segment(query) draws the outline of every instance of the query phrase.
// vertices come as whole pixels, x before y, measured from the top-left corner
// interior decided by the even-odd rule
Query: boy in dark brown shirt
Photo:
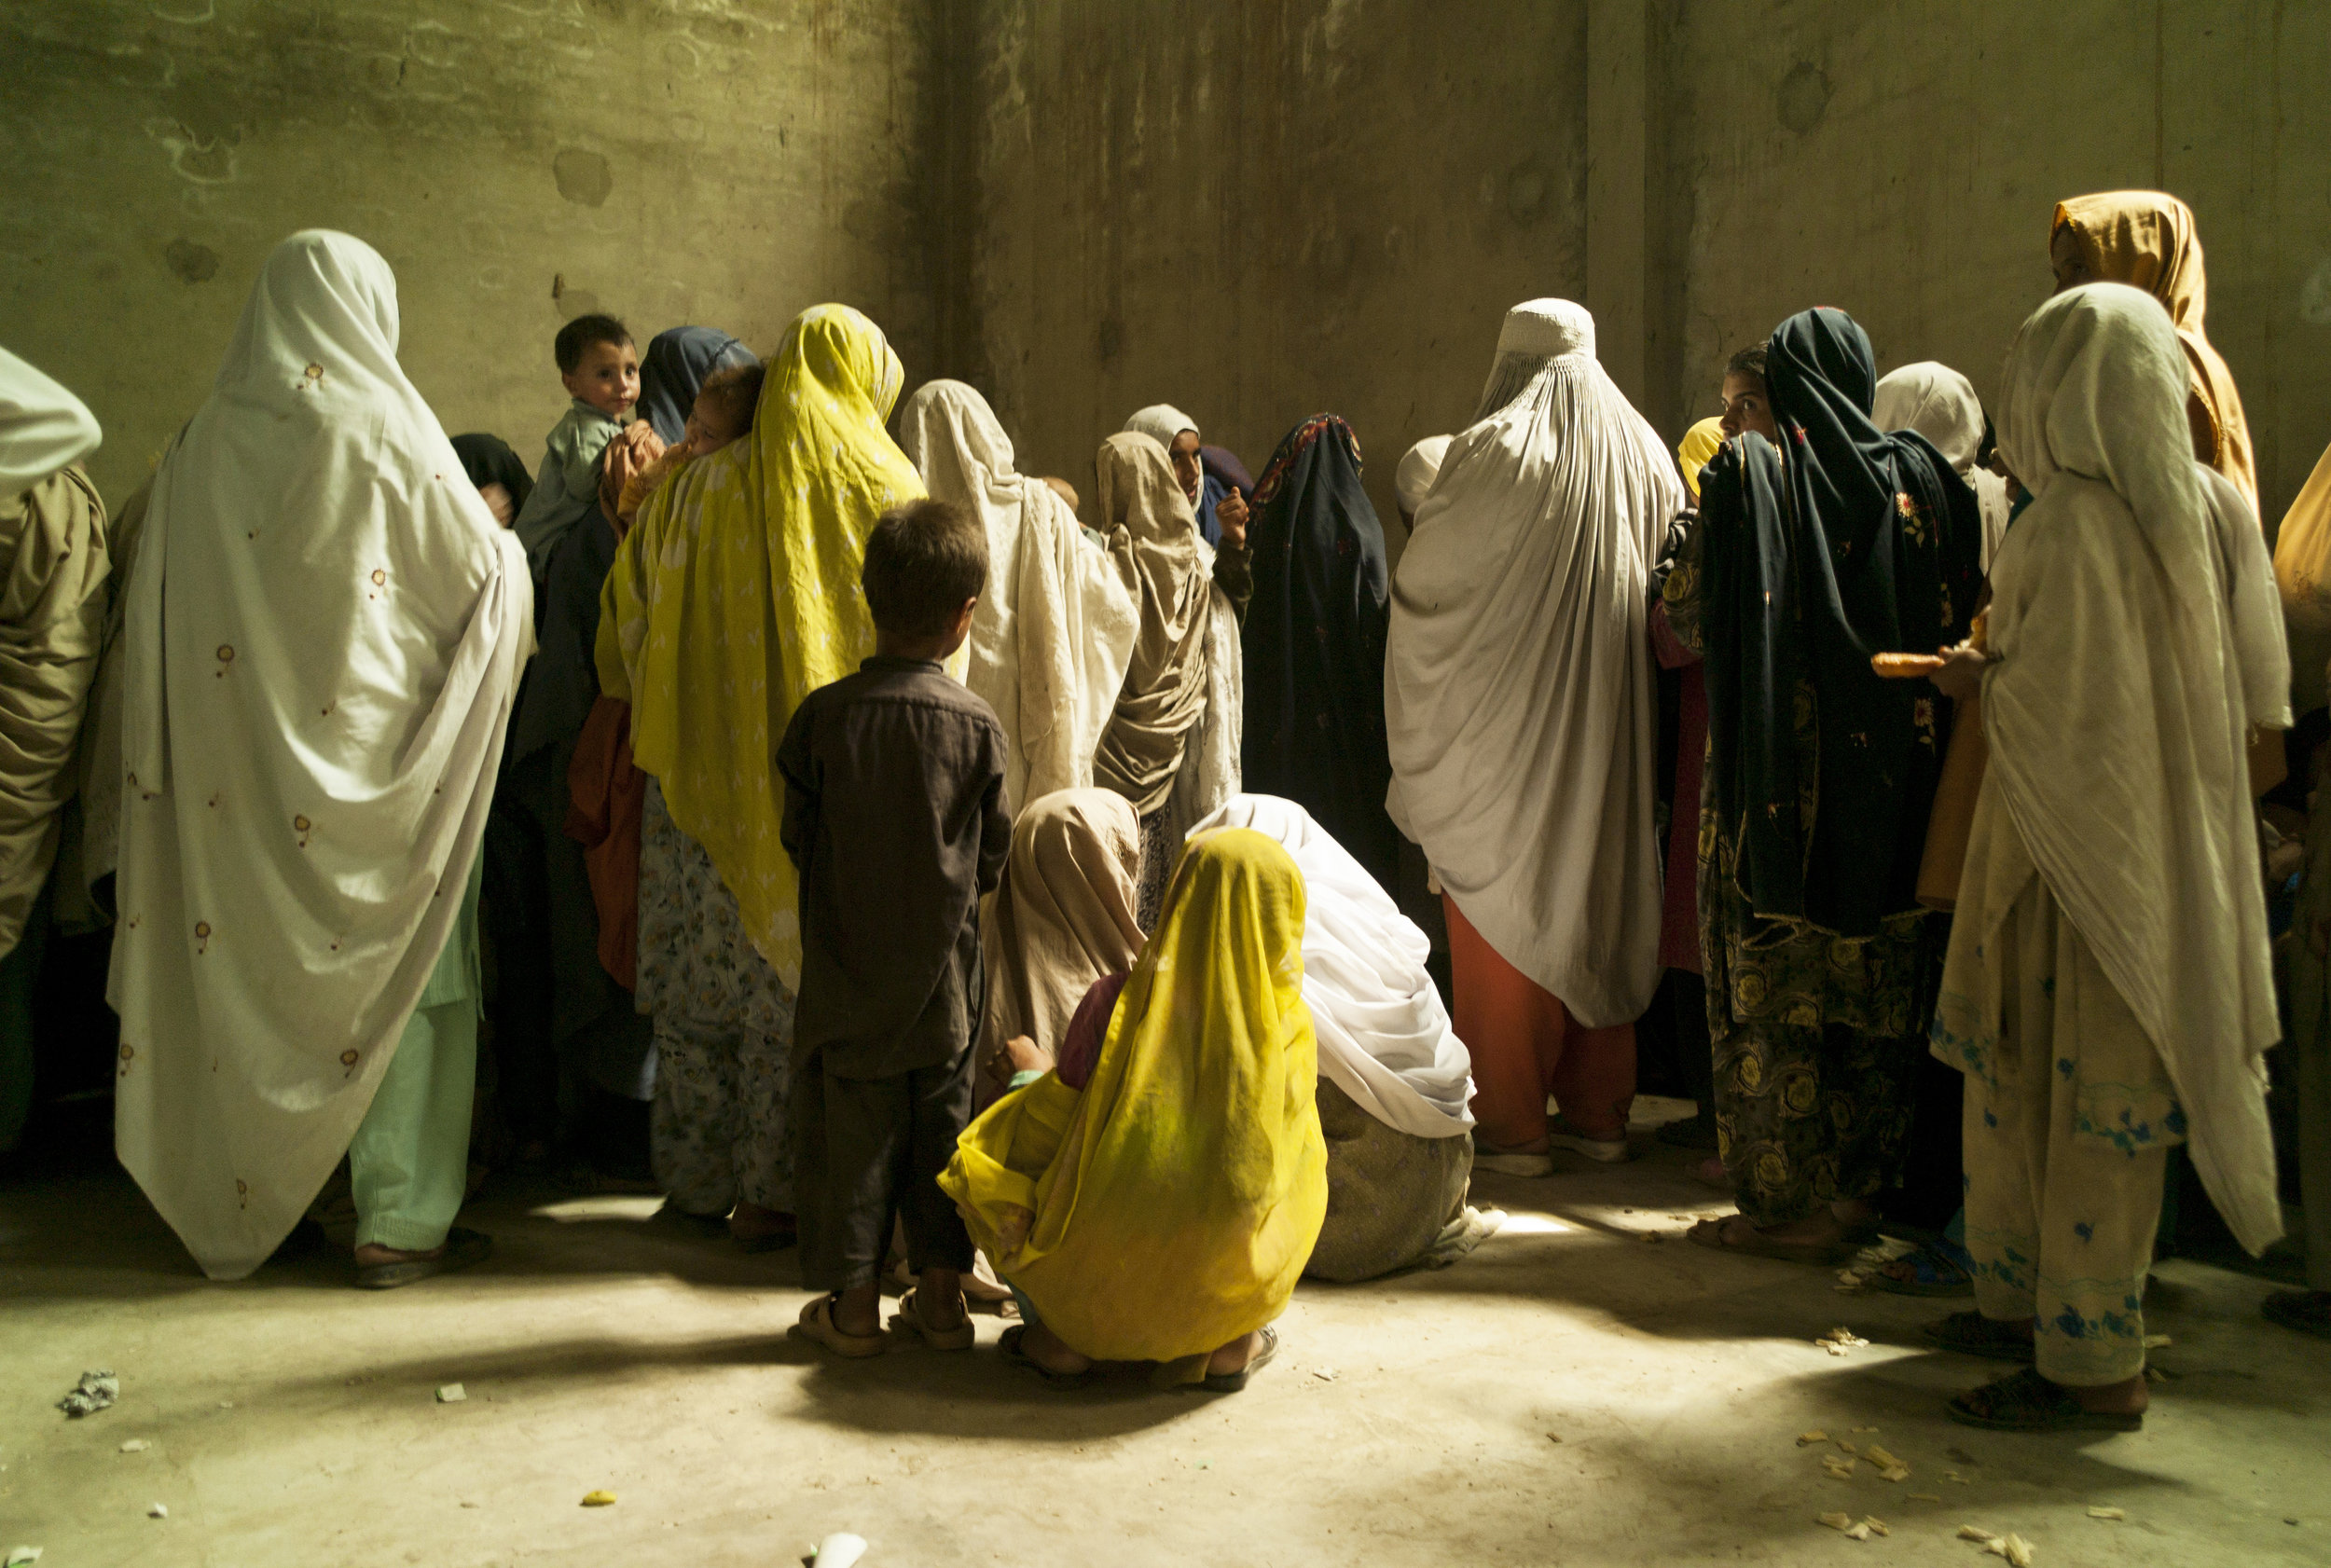
[[[775,757],[787,789],[781,842],[798,868],[802,962],[792,1063],[791,1133],[804,1285],[828,1292],[806,1308],[794,1331],[844,1356],[877,1355],[884,1349],[877,1273],[898,1215],[919,1281],[893,1322],[938,1349],[969,1349],[973,1339],[959,1284],[974,1257],[962,1219],[936,1184],[971,1114],[973,1051],[985,1002],[978,912],[980,896],[996,887],[1010,848],[1011,818],[1003,790],[1006,738],[992,708],[940,667],[964,641],[988,570],[984,525],[971,513],[927,500],[888,512],[869,536],[862,579],[876,627],[876,653],[855,674],[812,692],[794,714]]]

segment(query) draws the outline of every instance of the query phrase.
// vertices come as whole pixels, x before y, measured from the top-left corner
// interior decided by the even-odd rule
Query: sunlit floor
[[[2331,1561],[2331,1355],[2257,1318],[2264,1282],[2184,1260],[2162,1265],[2148,1303],[2165,1381],[2141,1435],[2025,1439],[1950,1425],[1942,1401],[1997,1368],[1917,1348],[1916,1327],[1952,1304],[1838,1292],[1829,1272],[1714,1254],[1681,1240],[1687,1217],[1725,1207],[1684,1176],[1682,1156],[1642,1136],[1636,1163],[1475,1182],[1474,1201],[1511,1216],[1503,1232],[1453,1269],[1297,1294],[1279,1359],[1239,1396],[1153,1393],[1138,1379],[1058,1394],[998,1359],[993,1318],[970,1355],[903,1349],[876,1362],[836,1364],[782,1335],[803,1300],[789,1253],[750,1259],[629,1199],[565,1203],[490,1186],[464,1220],[496,1236],[496,1257],[474,1272],[378,1296],[349,1288],[344,1257],[273,1265],[242,1286],[208,1286],[118,1172],[0,1185],[0,1547],[43,1547],[39,1568],[416,1564],[785,1564],[834,1530],[869,1538],[868,1565],[1013,1563],[1134,1565],[1993,1561],[1956,1534],[1964,1524],[2029,1539],[2040,1566]],[[1910,1479],[1827,1478],[1813,1428],[1899,1456]],[[119,1405],[72,1422],[53,1406],[85,1369],[119,1374]],[[1892,1534],[1855,1543],[1816,1521],[1825,1511],[1878,1518]],[[1840,1325],[1872,1341],[1838,1358],[1811,1341]],[[440,1404],[433,1391],[458,1381],[467,1399]]]

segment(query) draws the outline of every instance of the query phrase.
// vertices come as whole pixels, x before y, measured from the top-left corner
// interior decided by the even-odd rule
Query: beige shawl
[[[1992,761],[1984,788],[1997,788],[2039,874],[2162,1057],[2189,1125],[2191,1158],[2229,1229],[2254,1254],[2281,1232],[2262,1056],[2280,1032],[2244,750],[2247,726],[2287,724],[2287,675],[2264,546],[2246,500],[2192,461],[2184,415],[2186,365],[2170,319],[2155,300],[2126,286],[2100,282],[2057,295],[2026,321],[2008,357],[1998,422],[2002,452],[2035,499],[2003,543],[1993,569],[1982,716]],[[1996,915],[1961,906],[1955,928],[1965,941]]]
[[[982,1034],[982,1056],[1014,1036],[1028,1036],[1045,1051],[1056,1053],[1072,1013],[1093,983],[1108,974],[1129,970],[1144,942],[1133,909],[1141,854],[1139,821],[1124,798],[1105,789],[1077,789],[1043,795],[1021,812],[1014,824],[1011,852],[1000,884],[983,913],[982,941],[987,981],[986,1009]]]
[[[63,809],[78,780],[72,764],[102,644],[109,571],[104,506],[77,462],[0,502],[0,955],[14,950],[57,854]]]
[[[900,419],[900,445],[921,474],[931,498],[967,508],[983,520],[989,545],[989,575],[973,614],[966,684],[994,708],[1010,743],[1005,780],[1008,800],[1020,805],[1057,791],[1091,786],[1094,754],[1121,692],[1139,626],[1130,552],[1097,549],[1062,499],[1040,479],[1015,473],[1013,445],[983,396],[963,382],[941,379],[927,383],[909,398]]]
[[[1096,459],[1099,502],[1113,555],[1129,546],[1138,585],[1140,626],[1123,688],[1095,760],[1095,781],[1124,795],[1145,818],[1165,805],[1207,705],[1208,637],[1213,612],[1212,552],[1200,536],[1190,502],[1176,480],[1166,450],[1147,433],[1122,433],[1104,441]]]

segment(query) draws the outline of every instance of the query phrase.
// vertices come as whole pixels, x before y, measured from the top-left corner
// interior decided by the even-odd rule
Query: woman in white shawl
[[[2004,477],[1979,464],[1987,417],[1971,384],[1963,374],[1937,362],[1918,362],[1901,366],[1879,379],[1874,390],[1872,422],[1880,431],[1910,431],[1925,438],[1977,495],[1982,521],[1981,562],[1986,571],[2012,512]]]
[[[1093,783],[1093,759],[1125,677],[1139,623],[1129,553],[1096,549],[1061,497],[1040,478],[1017,475],[1011,442],[981,393],[958,380],[927,382],[909,399],[900,420],[901,446],[921,475],[931,497],[973,511],[986,524],[989,552],[988,584],[973,614],[966,684],[996,710],[1008,736],[1007,800],[1024,805],[1058,791],[1087,788]]]
[[[98,659],[106,608],[109,563],[105,509],[79,461],[100,444],[98,421],[73,393],[21,359],[0,350],[0,1153],[15,1147],[31,1108],[34,1087],[33,993],[44,955],[49,903],[44,897],[76,777],[72,762]]]
[[[1469,1251],[1496,1228],[1465,1204],[1472,1164],[1469,1058],[1425,968],[1429,942],[1363,867],[1299,805],[1276,796],[1241,793],[1193,829],[1191,836],[1223,828],[1250,828],[1284,845],[1302,873],[1306,890],[1303,988],[1318,1042],[1317,1104],[1328,1156],[1328,1213],[1305,1272],[1315,1277],[1351,1283],[1423,1261],[1445,1263]]]
[[[1979,1308],[1929,1327],[1934,1343],[2034,1364],[1951,1402],[1954,1420],[2004,1430],[2137,1429],[2147,1402],[2143,1304],[2169,1146],[2183,1143],[2234,1236],[2255,1254],[2282,1233],[2261,1057],[2280,1034],[2244,754],[2249,726],[2287,724],[2288,678],[2269,563],[2248,502],[2193,460],[2185,414],[2188,371],[2170,318],[2155,299],[2109,282],[2058,294],[2026,321],[2008,357],[1999,423],[2003,454],[2034,498],[1993,561],[1987,663],[1964,652],[1937,681],[1979,677],[1991,758],[1975,812],[1933,1038],[1938,1057],[1965,1072],[1966,1231]]]
[[[483,1256],[487,1239],[450,1228],[463,1195],[477,1010],[476,858],[517,670],[531,645],[529,578],[517,542],[496,524],[428,406],[396,363],[399,321],[393,274],[374,249],[346,235],[311,229],[283,241],[265,262],[209,399],[165,456],[154,484],[125,621],[124,782],[111,1000],[121,1020],[116,1121],[118,1156],[209,1276],[234,1280],[254,1272],[287,1235],[344,1153],[352,1164],[360,1285],[395,1286]]]
[[[1471,1047],[1483,1163],[1509,1174],[1547,1175],[1551,1146],[1621,1161],[1634,1079],[1634,1025],[1656,988],[1662,907],[1654,818],[1656,686],[1648,636],[1648,571],[1684,498],[1672,458],[1595,361],[1592,316],[1573,302],[1546,298],[1510,310],[1476,422],[1450,443],[1395,574],[1386,674],[1386,716],[1394,779],[1386,805],[1398,827],[1422,847],[1446,900],[1458,1035]],[[1564,1114],[1550,1127],[1544,1107],[1552,1092]]]

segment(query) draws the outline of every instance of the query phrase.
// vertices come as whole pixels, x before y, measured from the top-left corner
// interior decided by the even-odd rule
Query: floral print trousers
[[[637,1006],[653,1018],[658,1066],[651,1121],[651,1156],[656,1180],[683,1213],[722,1217],[740,1201],[785,1213],[794,1207],[787,1129],[788,1069],[794,997],[744,932],[738,907],[706,850],[673,822],[656,779],[648,779],[642,815]]]
[[[2161,1205],[2168,1147],[2186,1141],[2186,1123],[2165,1067],[2134,1016],[2035,873],[2000,923],[1963,963],[1955,951],[1933,1028],[1934,1054],[1965,1073],[1965,1234],[1979,1310],[1993,1320],[2034,1319],[2037,1370],[2061,1385],[2091,1386],[2133,1379],[2145,1369],[2143,1299]]]

